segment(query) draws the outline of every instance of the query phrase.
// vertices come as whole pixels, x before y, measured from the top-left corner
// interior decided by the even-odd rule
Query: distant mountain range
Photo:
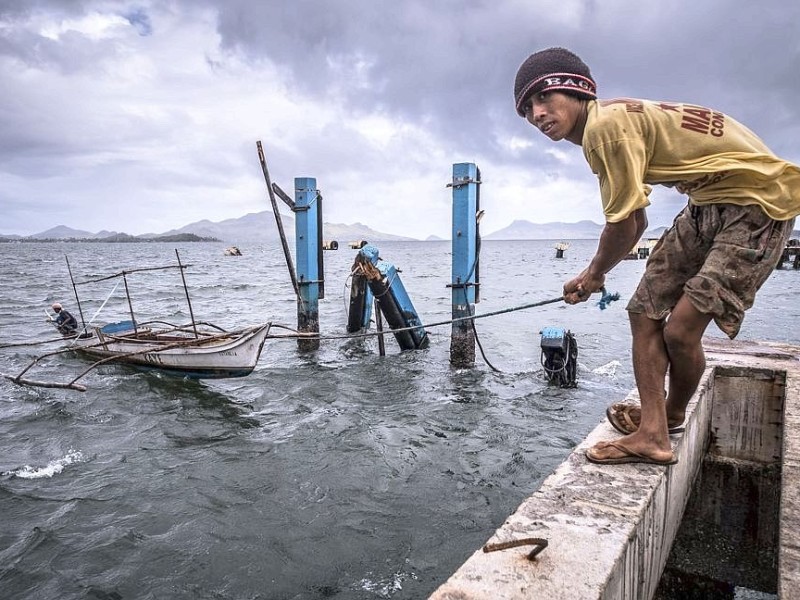
[[[104,230],[96,233],[74,229],[61,225],[30,236],[0,235],[0,241],[19,240],[63,240],[74,239],[99,240],[108,238],[115,241],[152,240],[166,238],[170,241],[195,236],[202,238],[212,238],[232,244],[256,241],[271,242],[279,240],[279,234],[274,215],[271,211],[264,211],[217,222],[204,220],[162,233],[151,233],[133,236],[118,232]],[[507,227],[491,233],[481,232],[483,240],[559,240],[598,239],[604,226],[586,219],[575,223],[553,222],[541,224],[522,220],[516,220]],[[323,240],[344,243],[360,240],[372,242],[389,241],[419,241],[418,239],[380,232],[360,223],[350,224],[324,223],[323,228]],[[293,239],[295,219],[291,216],[281,215],[282,224],[287,237]],[[661,227],[645,232],[644,238],[658,238],[666,228]],[[429,236],[426,241],[443,239],[436,236]],[[792,237],[800,237],[800,231],[795,231]]]
[[[164,238],[175,239],[175,236],[192,235],[202,238],[212,238],[229,243],[239,243],[249,241],[277,241],[280,237],[274,214],[271,210],[255,213],[250,213],[242,217],[215,222],[204,220],[161,233],[148,233],[136,236],[129,236],[123,233],[104,230],[96,233],[75,229],[62,225],[28,236],[0,236],[0,239],[33,240],[64,240],[73,239],[98,240],[107,238],[130,237],[134,239],[149,240]],[[378,232],[360,223],[350,225],[326,223],[323,226],[323,239],[345,242],[358,240],[377,241],[417,241],[413,238]],[[288,238],[294,238],[295,219],[291,216],[281,215],[284,232]]]
[[[191,233],[205,237],[212,237],[232,243],[243,241],[276,241],[280,237],[273,211],[263,211],[256,213],[250,213],[242,217],[215,222],[204,220],[190,224],[178,229],[167,231],[164,235]],[[413,241],[413,238],[393,235],[376,231],[360,223],[350,225],[329,223],[323,223],[323,239],[327,241],[334,240],[344,242],[364,239],[370,241]],[[295,218],[281,214],[281,221],[287,238],[294,238]]]
[[[588,220],[583,220],[576,223],[551,222],[542,224],[534,223],[524,220],[515,220],[507,227],[489,234],[482,234],[482,240],[511,240],[544,239],[570,240],[583,239],[598,239],[604,226]]]

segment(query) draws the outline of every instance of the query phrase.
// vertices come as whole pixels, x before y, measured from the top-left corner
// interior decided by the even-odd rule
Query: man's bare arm
[[[597,250],[588,267],[579,275],[564,285],[564,298],[567,303],[573,304],[587,300],[589,295],[601,289],[605,282],[605,275],[612,269],[630,252],[634,245],[640,238],[647,226],[646,214],[644,209],[639,209],[624,220],[616,223],[606,223],[600,238]]]
[[[630,252],[647,227],[647,217],[644,209],[637,209],[629,217],[622,221],[614,223],[607,223],[602,231],[597,250],[587,270],[588,277],[597,277],[608,273]]]

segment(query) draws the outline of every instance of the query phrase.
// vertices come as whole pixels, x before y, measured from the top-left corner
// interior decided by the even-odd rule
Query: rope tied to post
[[[563,295],[541,301],[514,306],[485,313],[426,323],[393,329],[392,333],[418,329],[422,327],[427,329],[435,327],[450,325],[457,322],[472,321],[539,307],[564,301]],[[366,332],[341,335],[322,335],[318,333],[299,332],[289,326],[273,324],[274,327],[287,330],[293,333],[286,335],[269,335],[268,338],[317,338],[323,340],[345,339],[373,337],[378,336],[379,332]],[[619,293],[609,294],[615,297],[611,300],[619,300]]]

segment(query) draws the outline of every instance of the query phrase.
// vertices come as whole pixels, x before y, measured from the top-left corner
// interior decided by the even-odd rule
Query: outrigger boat
[[[146,324],[136,327],[132,321],[123,321],[94,329],[89,336],[79,336],[71,347],[76,351],[91,358],[103,361],[113,361],[139,368],[150,369],[192,378],[231,378],[249,375],[255,368],[270,328],[269,323],[233,332],[218,330],[197,330],[183,327],[153,328]]]
[[[242,377],[250,374],[256,366],[271,327],[270,323],[261,324],[230,332],[210,323],[195,321],[184,273],[188,265],[183,265],[176,249],[177,264],[124,271],[103,277],[75,283],[68,259],[67,264],[83,328],[77,334],[64,338],[69,342],[66,348],[39,356],[16,376],[3,375],[8,379],[20,384],[44,387],[55,387],[85,390],[77,381],[98,366],[108,363],[118,364],[196,379]],[[167,269],[180,269],[191,320],[191,324],[179,326],[161,321],[136,322],[129,292],[127,277],[132,273]],[[124,284],[131,319],[99,326],[88,327],[85,322],[77,286],[121,277]],[[95,360],[91,366],[67,383],[42,382],[24,378],[25,373],[44,358],[66,352],[74,352]]]

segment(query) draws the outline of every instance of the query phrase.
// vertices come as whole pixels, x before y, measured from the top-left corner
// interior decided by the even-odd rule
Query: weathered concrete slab
[[[723,341],[706,344],[707,356],[713,364],[772,369],[785,371],[781,463],[781,479],[780,524],[778,558],[778,596],[783,599],[800,598],[800,520],[800,346],[764,342],[748,343]]]
[[[785,371],[752,367],[718,366],[715,370],[714,380],[715,390],[711,425],[714,436],[710,452],[718,456],[768,464],[779,463],[781,459],[783,418],[785,391]]]
[[[782,477],[779,546],[779,597],[786,599],[800,597],[800,373],[793,369],[786,377],[786,402],[784,414],[784,432],[782,466]]]
[[[586,461],[584,451],[601,440],[620,437],[605,421],[593,430],[532,496],[525,500],[487,542],[494,543],[527,538],[546,538],[550,545],[532,561],[527,559],[528,548],[515,548],[489,553],[477,550],[456,573],[431,596],[432,600],[524,599],[649,599],[654,593],[676,535],[693,482],[707,450],[711,428],[715,368],[722,365],[800,373],[800,348],[786,345],[747,344],[710,340],[707,346],[709,365],[687,411],[686,433],[671,438],[679,463],[670,467],[642,465],[599,466]],[[780,577],[784,598],[791,598],[787,591],[800,589],[800,492],[800,409],[800,392],[795,374],[786,377],[786,395],[794,395],[794,413],[786,421],[792,432],[784,438],[783,455],[790,458],[789,473],[784,473],[784,490],[792,486],[794,491],[782,496]],[[736,413],[727,421],[751,424],[770,417],[769,409],[750,416]],[[758,448],[764,457],[778,451],[752,434],[746,437],[747,445]],[[784,535],[785,528],[792,527],[792,533]],[[635,391],[627,399],[636,399]]]

